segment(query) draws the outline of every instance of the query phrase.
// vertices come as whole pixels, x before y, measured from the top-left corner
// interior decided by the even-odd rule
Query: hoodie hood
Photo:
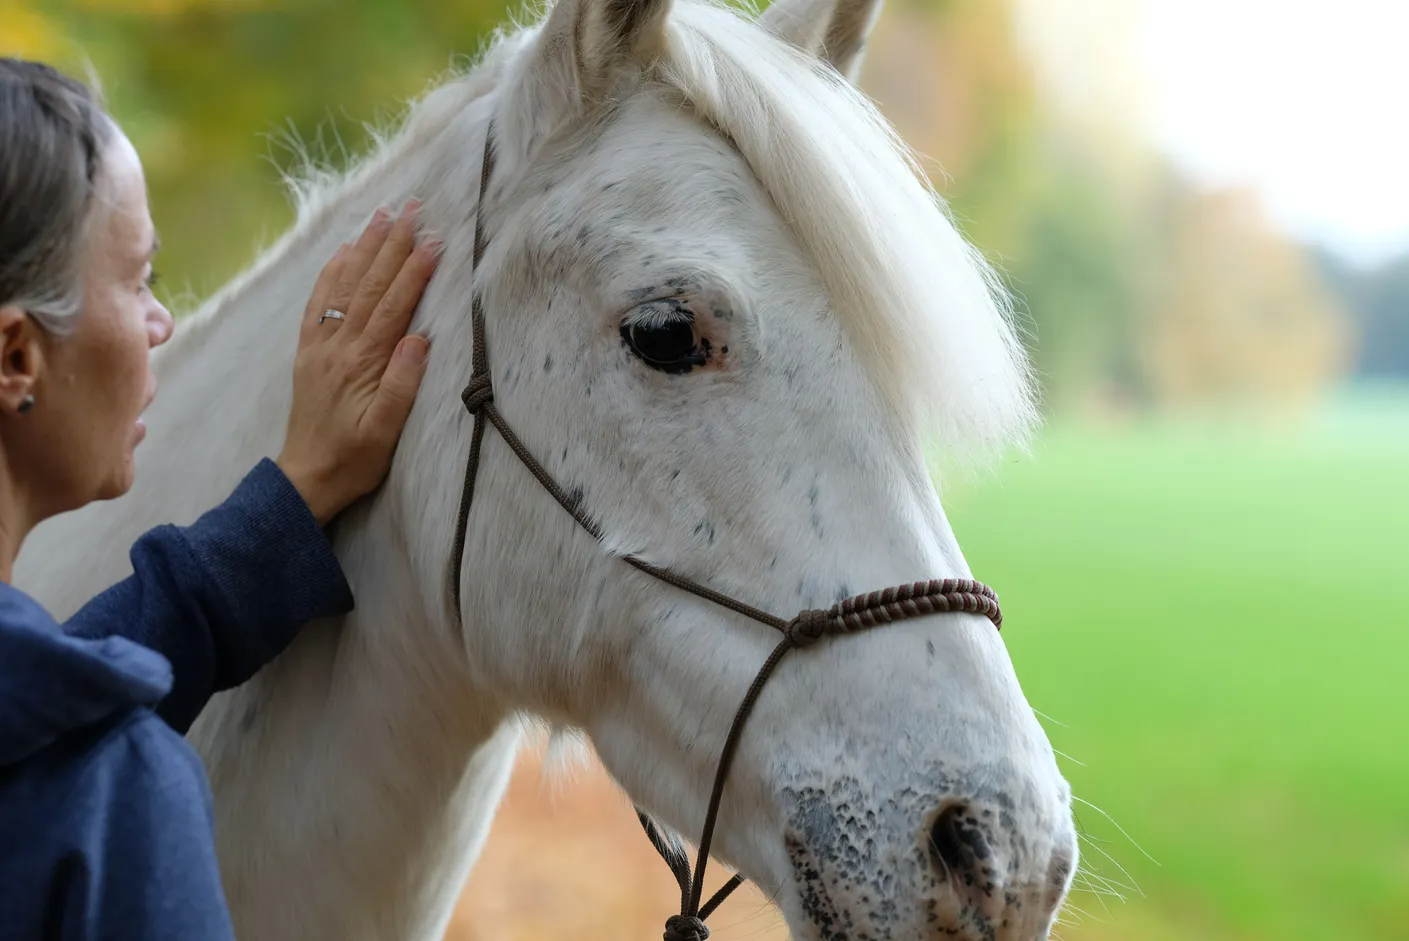
[[[172,687],[172,667],[162,655],[118,636],[88,640],[69,636],[38,603],[14,587],[0,583],[0,767],[16,764],[73,730],[89,726],[117,712],[158,703]]]

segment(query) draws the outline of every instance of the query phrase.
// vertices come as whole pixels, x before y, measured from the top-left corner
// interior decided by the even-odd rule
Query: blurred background
[[[1402,96],[1409,87],[1409,5],[1395,0],[887,0],[861,82],[927,164],[962,228],[997,267],[1017,297],[1043,384],[1049,424],[1033,450],[945,486],[945,500],[975,574],[1003,591],[1008,647],[1078,796],[1085,865],[1059,934],[1067,941],[1384,941],[1409,938],[1409,240],[1409,133]],[[172,306],[186,310],[245,265],[292,219],[277,172],[294,164],[293,138],[337,165],[366,145],[365,122],[383,123],[517,8],[494,0],[0,0],[0,53],[40,58],[79,72],[91,61],[119,118],[145,159],[163,249],[159,264]],[[656,938],[676,899],[669,879],[642,837],[623,797],[591,761],[545,777],[539,747],[527,749],[447,941]],[[778,917],[756,893],[716,914],[715,939],[783,938]]]

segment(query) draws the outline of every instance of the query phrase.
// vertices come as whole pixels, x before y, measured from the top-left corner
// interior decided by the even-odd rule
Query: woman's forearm
[[[272,461],[264,460],[251,471],[228,499],[188,527],[160,526],[146,533],[131,549],[133,574],[94,598],[65,624],[65,631],[84,637],[122,635],[167,656],[173,667],[175,685],[157,710],[172,727],[184,734],[213,693],[241,684],[286,647],[299,628],[313,618],[343,614],[353,609],[352,595],[327,539],[293,485]]]

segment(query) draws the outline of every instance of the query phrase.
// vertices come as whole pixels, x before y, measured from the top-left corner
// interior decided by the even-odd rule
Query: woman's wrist
[[[274,461],[301,497],[320,527],[327,525],[343,507],[343,502],[338,499],[330,485],[331,475],[306,462],[282,454]]]

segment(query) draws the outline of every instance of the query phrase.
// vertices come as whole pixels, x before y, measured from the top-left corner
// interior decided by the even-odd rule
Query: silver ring
[[[345,319],[345,313],[334,309],[326,309],[320,316],[318,320],[318,324],[322,324],[326,320],[331,319],[340,321]]]

